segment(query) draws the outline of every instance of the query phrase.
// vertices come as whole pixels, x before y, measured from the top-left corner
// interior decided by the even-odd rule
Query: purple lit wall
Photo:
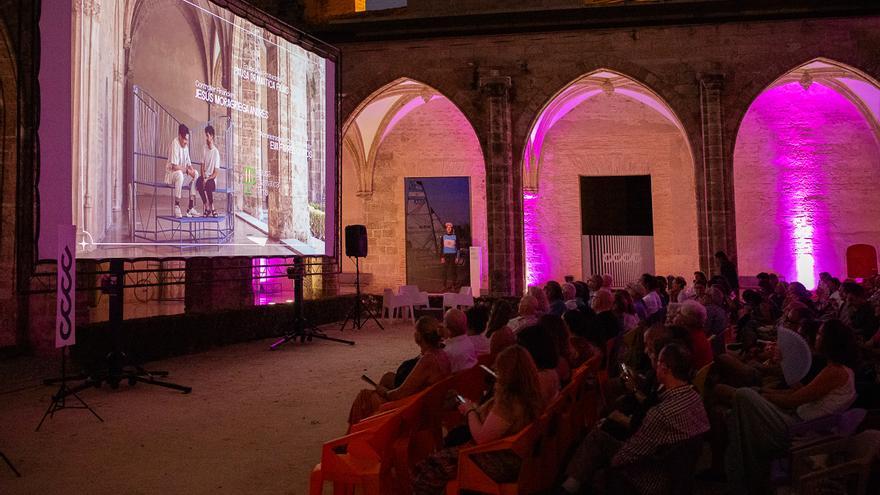
[[[806,90],[798,83],[792,82],[767,90],[756,99],[741,124],[734,155],[734,171],[739,271],[744,275],[773,270],[789,280],[798,280],[810,288],[815,287],[818,272],[825,271],[841,277],[845,277],[845,251],[847,246],[857,243],[880,244],[880,205],[875,192],[880,180],[880,150],[870,123],[852,101],[821,83],[815,82]]]
[[[524,190],[524,244],[527,284],[539,284],[551,279],[562,280],[565,275],[582,276],[581,255],[580,176],[613,175],[651,175],[655,234],[655,265],[662,273],[691,273],[698,265],[694,165],[687,142],[663,104],[643,94],[635,98],[630,90],[619,90],[610,95],[598,91],[585,100],[573,96],[576,107],[557,100],[546,107],[550,115],[541,115],[537,124],[552,123],[552,127],[533,132],[528,153],[540,151],[542,158],[537,178],[537,189]],[[537,167],[538,163],[527,158],[525,166]]]

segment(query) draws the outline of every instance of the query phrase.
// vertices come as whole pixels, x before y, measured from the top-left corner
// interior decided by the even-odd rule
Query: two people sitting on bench
[[[220,159],[219,152],[214,144],[215,131],[211,124],[205,127],[206,152],[204,161],[198,172],[193,166],[190,157],[188,144],[189,138],[189,128],[184,124],[180,124],[178,128],[178,135],[172,142],[166,169],[165,182],[174,187],[174,216],[180,219],[183,215],[179,205],[185,181],[189,194],[189,200],[186,213],[186,217],[195,217],[201,215],[194,207],[196,189],[202,200],[204,208],[204,216],[217,217],[213,202],[213,193],[216,188],[215,181],[219,171]]]

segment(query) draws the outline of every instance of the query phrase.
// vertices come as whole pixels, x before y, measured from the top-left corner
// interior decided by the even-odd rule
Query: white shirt
[[[220,155],[218,150],[215,145],[207,149],[204,159],[204,167],[205,171],[204,176],[206,179],[210,178],[213,174],[216,168],[220,168]]]
[[[646,316],[651,316],[662,308],[662,301],[656,291],[653,291],[644,296],[642,300],[645,306],[646,310]]]
[[[509,321],[507,325],[515,335],[520,329],[537,324],[538,320],[537,316],[533,315],[529,315],[527,316],[518,316],[513,318]]]
[[[179,137],[175,137],[172,142],[171,146],[171,150],[168,158],[169,162],[166,166],[165,182],[169,184],[173,183],[173,165],[177,165],[181,168],[181,172],[185,174],[186,165],[191,165],[188,146],[183,148],[180,144]]]
[[[473,367],[477,364],[477,354],[469,335],[464,334],[446,340],[444,350],[450,359],[451,369],[453,373]]]
[[[179,166],[184,169],[186,165],[191,165],[191,163],[188,146],[184,147],[180,145],[179,137],[175,137],[172,142],[171,148],[171,152],[169,156],[169,163]]]
[[[490,342],[488,338],[487,339],[483,333],[478,335],[473,335],[469,336],[474,346],[476,352],[478,356],[488,354],[490,353]]]

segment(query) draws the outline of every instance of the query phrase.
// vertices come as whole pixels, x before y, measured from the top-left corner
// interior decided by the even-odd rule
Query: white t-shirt
[[[205,179],[210,178],[213,174],[216,168],[220,168],[220,155],[218,150],[215,146],[211,146],[206,152],[204,160],[204,175]]]
[[[453,373],[473,367],[477,364],[477,353],[472,341],[468,335],[461,335],[446,340],[444,350],[449,358],[451,366],[451,370]]]
[[[192,164],[191,163],[188,146],[183,148],[180,144],[179,137],[175,137],[172,141],[170,154],[168,158],[169,162],[166,166],[165,182],[170,184],[173,180],[172,175],[174,171],[172,167],[176,165],[182,168],[181,172],[185,173],[185,167]]]

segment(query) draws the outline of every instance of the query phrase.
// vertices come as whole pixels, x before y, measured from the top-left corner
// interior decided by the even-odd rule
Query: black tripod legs
[[[299,338],[301,342],[310,341],[313,339],[318,339],[336,342],[351,345],[355,345],[354,341],[331,337],[327,336],[323,331],[309,324],[304,321],[295,321],[293,325],[294,330],[286,334],[274,343],[270,345],[270,350],[275,350],[279,347],[288,342],[293,341]]]
[[[1,451],[0,452],[0,458],[2,458],[6,464],[13,472],[17,477],[21,477],[20,473],[15,467],[5,454]]]
[[[47,417],[54,417],[55,412],[65,409],[85,409],[92,413],[100,422],[104,421],[87,403],[80,398],[77,392],[92,386],[92,383],[88,381],[72,389],[68,387],[64,382],[59,389],[52,397],[52,401],[44,414],[35,430],[38,432]],[[67,405],[67,396],[72,396],[78,401],[80,405]]]
[[[343,332],[350,320],[352,323],[352,328],[360,329],[371,319],[377,324],[380,329],[384,330],[384,327],[377,318],[373,310],[369,306],[362,303],[359,297],[349,312],[340,329]],[[364,318],[363,312],[366,314]]]

